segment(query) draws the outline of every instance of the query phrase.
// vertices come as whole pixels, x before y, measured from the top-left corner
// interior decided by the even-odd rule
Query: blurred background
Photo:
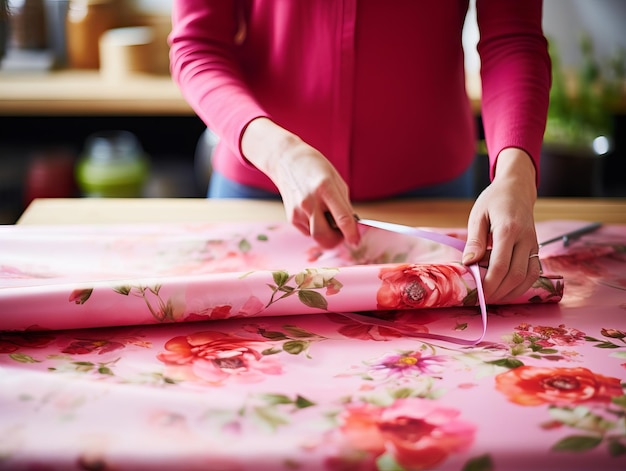
[[[204,197],[210,173],[209,156],[214,139],[184,101],[169,75],[166,37],[169,31],[171,0],[0,0],[0,224],[13,224],[32,199],[40,197]],[[544,0],[544,28],[550,42],[554,81],[542,163],[542,182],[538,192],[543,196],[626,197],[626,78],[626,3],[622,0]],[[480,63],[474,48],[478,39],[473,0],[464,31],[468,88],[481,130],[479,73]],[[488,184],[483,141],[481,135],[477,136],[476,195]]]

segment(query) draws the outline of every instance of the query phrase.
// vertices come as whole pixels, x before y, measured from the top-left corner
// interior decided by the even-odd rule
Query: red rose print
[[[379,274],[382,284],[377,293],[378,309],[405,309],[429,307],[448,307],[460,305],[468,292],[463,276],[467,271],[464,267],[453,265],[431,265],[402,264],[391,267],[382,268]]]
[[[579,367],[573,368],[520,366],[496,376],[496,388],[508,397],[510,401],[520,405],[532,406],[545,404],[558,405],[568,405],[589,402],[598,402],[607,403],[614,397],[621,396],[623,392],[619,379],[594,373],[588,369]]]
[[[369,404],[350,404],[340,418],[342,422],[341,432],[351,448],[378,456],[388,451],[399,464],[407,469],[416,470],[431,469],[444,461],[450,454],[464,451],[470,447],[474,440],[475,426],[459,419],[459,410],[439,406],[435,401],[418,398],[397,399],[390,407],[382,407]]]
[[[173,376],[194,381],[204,381],[211,384],[217,385],[229,379],[242,382],[253,382],[262,381],[265,375],[269,374],[273,375],[282,373],[282,369],[278,360],[273,357],[267,357],[253,347],[260,342],[262,349],[266,348],[261,342],[215,331],[205,331],[173,338],[165,344],[166,351],[159,354],[158,359],[171,367]]]

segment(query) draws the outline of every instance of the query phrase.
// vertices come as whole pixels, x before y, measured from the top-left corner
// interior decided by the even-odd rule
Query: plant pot
[[[603,196],[603,170],[605,163],[605,154],[600,154],[595,151],[592,146],[576,146],[553,143],[543,143],[540,166],[540,182],[538,190],[539,196],[556,197],[596,197]]]

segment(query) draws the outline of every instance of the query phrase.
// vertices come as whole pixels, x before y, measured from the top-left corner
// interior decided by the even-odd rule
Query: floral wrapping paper
[[[487,334],[479,345],[461,346],[454,338],[473,338],[482,329],[472,276],[458,262],[459,252],[430,242],[368,229],[359,248],[324,251],[283,224],[228,224],[211,225],[64,227],[8,227],[0,229],[0,469],[10,469],[395,470],[429,470],[626,469],[626,225],[605,226],[565,247],[557,242],[540,250],[545,274],[517,304],[490,307]],[[581,222],[555,221],[537,225],[540,240],[581,226]],[[427,335],[443,334],[452,341],[434,340]],[[464,231],[446,231],[463,238]]]
[[[80,328],[328,312],[389,310],[477,305],[476,283],[470,271],[460,263],[460,251],[444,245],[375,228],[362,228],[362,243],[352,250],[346,247],[325,251],[288,224],[230,223],[225,224],[169,225],[124,225],[41,228],[6,226],[0,232],[3,250],[0,261],[0,330],[28,330]],[[563,289],[562,277],[545,275],[515,303],[559,302]]]

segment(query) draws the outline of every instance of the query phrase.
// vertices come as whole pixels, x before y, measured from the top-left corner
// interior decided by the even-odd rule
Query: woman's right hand
[[[346,183],[331,163],[317,150],[292,133],[279,126],[269,119],[261,117],[250,122],[242,137],[241,145],[243,154],[247,160],[270,178],[279,190],[282,198],[288,220],[303,233],[309,235],[324,248],[334,247],[344,239],[350,245],[357,245],[360,237],[349,195],[349,190]],[[330,226],[326,213],[330,213],[338,230]]]

